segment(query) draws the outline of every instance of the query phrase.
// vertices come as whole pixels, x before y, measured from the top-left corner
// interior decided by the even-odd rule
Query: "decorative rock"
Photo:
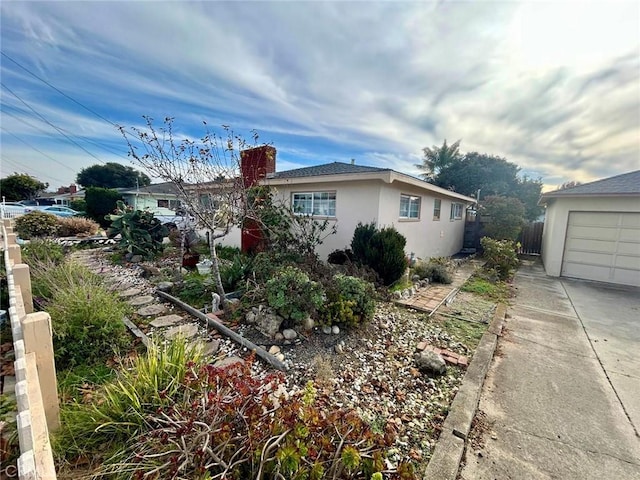
[[[340,329],[339,326],[335,325],[331,327],[331,333],[335,335],[338,335],[340,333]]]
[[[120,292],[119,295],[124,298],[136,296],[140,294],[141,293],[141,289],[133,287]]]
[[[141,316],[151,316],[158,315],[164,312],[167,308],[162,304],[153,304],[140,308],[136,313]]]
[[[275,357],[282,362],[285,360],[285,355],[281,352],[277,354],[276,353]]]
[[[175,314],[170,314],[172,315],[167,315],[159,317],[150,322],[150,326],[156,328],[160,328],[165,327],[172,326],[178,323],[183,320],[183,317]]]
[[[257,316],[257,313],[252,310],[252,311],[247,312],[245,316],[245,322],[250,325],[255,324]]]
[[[142,255],[133,255],[130,259],[129,261],[132,263],[139,263],[143,261],[143,259]]]
[[[198,333],[198,326],[195,324],[186,324],[170,328],[163,334],[167,338],[172,339],[179,336],[186,338],[191,338]]]
[[[130,305],[135,306],[140,306],[147,305],[153,302],[154,301],[154,297],[150,295],[143,295],[145,296],[141,296],[135,297],[128,302]]]
[[[285,340],[292,340],[296,338],[297,337],[297,333],[295,330],[291,329],[286,329],[282,331],[283,336]]]
[[[419,370],[430,374],[441,375],[446,372],[446,364],[442,356],[430,350],[425,350],[413,356],[416,364],[416,365]]]
[[[240,303],[240,299],[236,298],[227,298],[227,302],[232,306],[238,306]]]
[[[162,282],[158,283],[157,288],[160,291],[165,292],[169,292],[173,289],[174,285],[174,283],[173,282],[165,281],[166,282]]]
[[[332,327],[327,325],[326,325],[322,327],[322,331],[323,333],[328,335],[332,333]]]
[[[273,338],[276,333],[280,330],[280,327],[284,319],[272,312],[266,311],[268,312],[260,312],[259,318],[257,320],[256,328],[262,333],[268,337]]]
[[[419,275],[414,274],[413,276],[412,274],[411,281],[414,283],[419,283],[420,281],[421,280]]]
[[[217,361],[212,365],[216,368],[223,368],[234,369],[234,367],[239,367],[244,364],[244,360],[236,356],[226,357]]]
[[[336,354],[341,354],[344,352],[344,348],[342,344],[340,343],[339,343],[334,346],[334,350]]]
[[[220,341],[216,339],[213,340],[209,342],[208,342],[204,345],[203,352],[204,355],[212,355],[218,352],[220,345]]]
[[[274,336],[274,340],[279,341],[283,341],[284,339],[284,337],[282,333],[281,332],[277,332]]]
[[[127,261],[131,261],[131,260],[134,255],[133,253],[129,252],[125,254],[125,260]]]
[[[268,353],[275,355],[281,352],[281,348],[276,345],[274,345],[269,348]]]

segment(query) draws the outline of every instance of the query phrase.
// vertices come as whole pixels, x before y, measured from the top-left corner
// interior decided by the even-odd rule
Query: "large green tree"
[[[537,204],[541,192],[542,184],[541,180],[534,180],[524,176],[519,176],[520,168],[502,157],[474,152],[469,152],[453,161],[440,170],[438,174],[434,176],[432,182],[441,187],[474,197],[480,192],[480,199],[490,196],[499,196],[517,198],[522,202],[525,208],[525,218],[531,222],[540,216],[542,210]]]
[[[103,228],[107,228],[110,224],[112,222],[104,217],[108,214],[112,214],[116,209],[118,200],[122,200],[121,194],[115,190],[97,187],[87,187],[85,194],[86,211],[88,216],[100,224]]]
[[[78,175],[76,181],[84,187],[115,188],[125,188],[150,185],[151,181],[147,175],[131,167],[114,162],[109,162],[103,165],[98,164],[82,169]]]
[[[421,176],[426,180],[430,181],[442,171],[446,167],[456,161],[461,159],[462,155],[459,150],[461,139],[448,146],[445,138],[442,146],[425,147],[423,150],[423,163],[415,165],[422,171]]]
[[[0,179],[0,194],[8,201],[32,200],[36,198],[49,187],[48,183],[44,183],[27,174],[15,173],[4,178]]]

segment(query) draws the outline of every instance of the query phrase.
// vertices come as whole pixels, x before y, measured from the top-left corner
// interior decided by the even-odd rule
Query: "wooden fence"
[[[523,254],[541,254],[542,248],[542,239],[544,223],[542,222],[534,222],[525,225],[521,232],[518,240],[521,246],[518,253]]]
[[[33,305],[29,267],[22,263],[20,246],[16,244],[16,235],[13,231],[10,219],[4,219],[2,225],[2,240],[9,295],[9,309],[15,356],[15,392],[17,404],[17,423],[20,454],[17,465],[17,475],[20,480],[56,480],[56,475],[49,437],[49,432],[55,430],[60,425],[56,375],[53,351],[51,317],[45,312],[33,312]],[[7,475],[13,472],[1,472]]]

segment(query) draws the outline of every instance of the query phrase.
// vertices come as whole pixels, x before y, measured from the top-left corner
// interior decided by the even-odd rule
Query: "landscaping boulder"
[[[274,338],[276,334],[280,331],[280,328],[284,319],[273,312],[271,309],[260,306],[259,308],[254,308],[246,314],[245,319],[247,323],[255,325],[256,329],[269,338]]]
[[[446,363],[442,356],[430,350],[424,350],[424,351],[417,353],[414,358],[417,367],[421,372],[433,375],[443,375],[446,371]]]

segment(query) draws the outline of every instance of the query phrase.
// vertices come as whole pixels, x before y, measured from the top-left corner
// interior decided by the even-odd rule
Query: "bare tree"
[[[209,247],[212,263],[213,278],[224,309],[227,305],[224,288],[220,274],[220,265],[215,246],[215,241],[228,235],[233,225],[241,225],[247,214],[247,189],[240,174],[240,152],[249,147],[249,143],[234,133],[228,126],[223,126],[223,135],[211,132],[205,121],[205,135],[197,140],[186,138],[178,140],[173,129],[173,118],[166,117],[161,127],[154,126],[152,118],[145,116],[146,128],[132,127],[126,130],[123,126],[118,127],[129,147],[129,156],[152,177],[160,178],[175,185],[184,210],[196,219],[198,226],[208,231],[209,239]],[[253,146],[257,146],[258,135],[253,131]]]

